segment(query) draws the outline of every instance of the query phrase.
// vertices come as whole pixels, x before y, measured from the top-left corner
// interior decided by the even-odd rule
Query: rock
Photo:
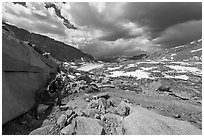
[[[198,62],[200,60],[198,56],[193,56],[193,58],[191,58],[191,62],[192,61]]]
[[[76,76],[81,76],[81,74],[79,73],[75,73]]]
[[[130,107],[125,103],[127,102],[122,101],[121,102],[117,107],[117,113],[122,116],[128,116],[130,113]]]
[[[42,126],[47,126],[48,125],[52,123],[47,119],[45,119],[42,124]]]
[[[78,110],[74,112],[79,116],[83,116],[83,112],[81,110]]]
[[[167,85],[162,85],[156,90],[163,91],[170,92],[170,87]]]
[[[112,84],[104,84],[99,86],[101,87],[99,88],[114,88],[116,87]]]
[[[31,134],[28,135],[48,135],[51,129],[52,129],[52,125],[51,124],[43,127],[41,127],[36,129],[29,133]]]
[[[90,94],[85,93],[84,96],[84,100],[86,98],[90,98]]]
[[[67,115],[63,114],[58,118],[57,123],[57,124],[60,128],[60,129],[64,127],[67,120]]]
[[[112,119],[118,122],[119,124],[123,119],[123,117],[119,116],[119,115],[107,113],[107,114],[104,115],[102,120],[104,121],[105,120],[110,119],[108,120]]]
[[[108,77],[104,77],[102,81],[101,82],[101,83],[106,84],[110,83],[110,81]]]
[[[202,134],[201,130],[196,127],[192,125],[188,122],[184,121],[180,121],[172,118],[163,116],[154,112],[138,106],[134,108],[135,111],[128,116],[126,117],[122,120],[122,125],[124,129],[124,134],[127,135],[197,135]]]
[[[38,114],[42,113],[47,109],[49,108],[49,105],[39,104],[39,107],[38,105],[37,110]]]
[[[105,112],[108,107],[108,105],[106,99],[102,97],[103,98],[99,98],[98,101],[99,105],[98,106],[98,110],[104,114],[105,114]]]
[[[107,104],[108,102],[109,106],[113,106],[116,107],[121,101],[121,99],[117,98],[109,98],[107,101]]]
[[[71,124],[63,128],[60,132],[61,135],[72,135],[72,134],[74,131],[74,129],[72,125]]]
[[[170,93],[169,95],[176,97],[183,100],[189,100],[190,98],[190,96],[185,92],[178,93],[174,92],[176,93]]]
[[[103,128],[100,124],[99,126],[99,122],[98,124],[99,120],[91,118],[81,117],[77,117],[76,119],[75,117],[75,121],[76,123],[74,129],[75,129],[76,135],[101,135],[103,132]]]
[[[60,110],[63,111],[67,111],[65,110],[71,109],[71,106],[67,104],[63,106],[60,106]]]
[[[24,120],[28,122],[32,121],[32,116],[27,113],[27,115],[26,113],[23,117]]]
[[[73,113],[73,111],[71,110],[67,110],[66,113],[67,117],[69,118]]]
[[[77,117],[77,116],[76,112],[75,114],[71,115],[72,116],[67,119],[67,124],[70,124],[75,117]]]
[[[87,106],[87,108],[98,108],[99,104],[98,100],[92,100]]]
[[[143,90],[142,89],[139,85],[138,87],[136,87],[132,90],[138,94],[142,93]]]
[[[96,119],[100,119],[100,115],[96,113],[94,117]]]
[[[77,81],[81,81],[82,80],[86,81],[86,83],[91,83],[93,80],[87,75],[89,74],[85,74],[80,76],[77,78]]]
[[[95,114],[96,114],[97,110],[93,109],[85,109],[81,112],[83,112],[84,116],[94,118]]]
[[[177,118],[181,118],[181,115],[175,114],[173,114],[173,117]]]
[[[103,98],[108,99],[110,97],[109,92],[103,92],[105,93],[101,93],[95,96],[98,100],[98,98]]]
[[[89,102],[90,102],[90,99],[89,98],[85,98],[86,101]]]
[[[111,106],[112,107],[109,107],[106,111],[107,113],[111,113],[116,114],[117,113],[117,109],[116,108]]]
[[[123,117],[119,116],[115,114],[105,114],[102,120],[103,120],[105,124],[106,130],[105,130],[107,134],[116,135],[123,135],[121,122],[122,122]]]

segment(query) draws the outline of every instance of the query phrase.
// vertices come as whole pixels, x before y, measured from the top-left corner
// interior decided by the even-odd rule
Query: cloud
[[[125,55],[128,56],[132,56],[144,51],[151,53],[160,50],[156,47],[159,47],[159,44],[152,44],[151,41],[147,40],[148,39],[144,36],[141,36],[134,39],[128,40],[124,39],[120,39],[116,41],[100,41],[95,39],[87,40],[89,41],[84,40],[79,43],[78,48],[83,51],[89,53],[95,57],[97,58],[108,57],[117,56],[121,56]]]
[[[194,40],[199,39],[202,37],[202,21],[200,20],[198,21],[191,21],[184,23],[178,24],[171,27],[170,27],[161,34],[161,36],[155,39],[154,40],[155,43],[159,43],[163,45],[162,48],[165,48],[172,47],[188,43]]]
[[[26,7],[26,2],[12,2],[15,4],[19,4],[25,7]]]
[[[62,16],[61,11],[57,6],[55,3],[47,2],[46,1],[45,5],[46,3],[45,8],[47,8],[47,9],[52,7],[53,8],[54,8],[56,14],[59,18],[63,19],[64,22],[62,23],[69,29],[78,29],[76,27],[69,22],[66,18]]]
[[[6,21],[17,26],[36,33],[49,35],[64,36],[66,35],[65,28],[63,24],[63,20],[58,17],[53,11],[55,10],[53,9],[46,10],[44,3],[29,2],[31,3],[26,3],[26,7],[19,4],[9,3],[3,3],[3,10],[2,19]]]
[[[107,8],[103,5],[104,6],[97,6],[96,4],[84,3],[70,3],[70,7],[72,7],[66,12],[69,12],[73,18],[73,23],[74,21],[77,25],[90,28],[90,29],[97,30],[102,32],[100,36],[98,36],[98,39],[106,41],[114,41],[118,39],[126,39],[133,38],[137,37],[141,35],[140,33],[131,33],[133,28],[129,28],[124,26],[124,23],[126,23],[126,21],[122,21],[114,20],[114,17],[110,18],[107,14],[108,13],[104,12]]]
[[[44,3],[30,2],[28,3],[15,3],[3,3],[3,20],[6,20],[10,23],[33,32],[45,35],[73,46],[83,51],[92,55],[97,58],[107,56],[134,55],[141,51],[154,52],[160,49],[174,47],[174,46],[186,43],[196,39],[200,39],[202,35],[202,2],[165,3],[157,2],[152,3],[148,2],[135,2],[127,3],[123,2],[112,3],[107,2],[73,3],[75,2],[69,3],[65,2],[61,3],[56,2],[54,3]],[[74,25],[78,30],[70,29],[69,30],[70,24]]]
[[[146,2],[142,3],[138,2],[140,3],[127,3],[123,6],[124,10],[119,18],[123,18],[136,23],[140,25],[141,26],[146,26],[152,37],[154,38],[159,36],[161,32],[165,31],[168,28],[175,25],[193,20],[201,20],[202,18],[202,3],[200,2],[162,2],[164,3],[158,2]]]

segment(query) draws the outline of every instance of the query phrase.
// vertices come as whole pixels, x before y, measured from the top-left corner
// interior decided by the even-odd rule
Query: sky
[[[97,58],[116,56],[131,56],[139,54],[143,51],[151,53],[156,51],[181,45],[197,39],[201,39],[202,35],[202,2],[178,2],[174,3],[166,2],[163,3],[159,2],[114,2],[110,3],[106,2],[82,2],[84,3],[75,2],[77,3],[59,2],[52,3],[34,2],[19,3],[5,2],[2,5],[2,19],[8,23],[35,33],[45,35],[75,47]]]

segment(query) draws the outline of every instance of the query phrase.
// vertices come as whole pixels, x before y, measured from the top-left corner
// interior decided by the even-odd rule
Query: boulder
[[[192,125],[188,122],[184,121],[180,121],[169,117],[166,117],[146,109],[138,106],[134,108],[134,112],[129,115],[122,120],[122,124],[124,129],[124,134],[127,135],[200,135],[202,134],[201,130],[196,127]]]
[[[105,132],[108,134],[115,135],[123,135],[122,125],[121,124],[123,117],[120,116],[115,114],[105,114],[102,120],[103,120],[105,128]]]
[[[156,90],[163,91],[170,92],[170,87],[167,85],[162,85]]]
[[[67,111],[65,110],[71,109],[71,106],[67,104],[66,105],[60,106],[60,110],[63,111]]]
[[[72,135],[74,131],[74,129],[72,125],[71,124],[63,128],[60,132],[61,135]]]
[[[126,102],[122,101],[121,102],[117,107],[117,113],[122,116],[128,116],[130,113],[130,108],[127,104]]]
[[[98,100],[92,100],[87,106],[87,108],[98,108],[99,104]]]
[[[99,126],[99,122],[98,124],[99,120],[91,118],[82,117],[79,117],[75,118],[75,123],[77,124],[73,124],[76,126],[74,127],[76,135],[101,135],[103,132],[103,128],[100,124]]]
[[[82,80],[86,81],[86,83],[91,83],[93,80],[87,75],[89,74],[85,74],[80,76],[77,78],[77,81],[81,81]]]
[[[115,114],[108,113],[104,115],[102,120],[104,121],[105,120],[109,119],[110,120],[111,119],[117,121],[117,123],[120,123],[123,119],[124,118],[120,116]]]
[[[101,87],[99,88],[115,88],[115,85],[111,84],[104,84],[99,86]]]
[[[101,113],[105,114],[106,109],[108,108],[108,104],[105,98],[99,98],[98,101],[99,104],[98,109]]]
[[[97,113],[99,112],[95,109],[85,109],[81,112],[83,112],[84,116],[94,118],[96,113]]]
[[[73,111],[69,109],[69,110],[66,111],[66,114],[68,118],[73,114]]]
[[[46,126],[51,124],[50,120],[46,119],[42,122],[42,126]]]
[[[29,133],[31,134],[28,135],[48,135],[52,128],[52,125],[51,124],[43,127],[41,127],[36,129]]]
[[[70,124],[75,117],[77,117],[77,116],[76,112],[75,114],[71,115],[72,116],[67,119],[67,124]]]
[[[103,92],[105,93],[101,93],[95,96],[95,98],[99,99],[97,98],[103,98],[108,99],[110,97],[109,92]]]
[[[37,110],[38,114],[42,113],[47,109],[49,108],[49,105],[39,104],[37,108]]]
[[[64,127],[67,120],[67,115],[63,114],[58,118],[57,122],[57,126],[58,125],[60,129]]]
[[[111,113],[116,114],[117,113],[117,109],[114,107],[113,106],[109,107],[106,111],[107,113]]]

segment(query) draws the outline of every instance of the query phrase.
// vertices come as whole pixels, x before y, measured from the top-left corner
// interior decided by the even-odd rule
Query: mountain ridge
[[[30,44],[35,46],[35,47],[40,49],[51,54],[51,56],[60,61],[72,61],[79,60],[82,58],[87,61],[93,61],[94,59],[92,56],[79,50],[72,46],[64,43],[60,41],[55,40],[47,36],[30,32],[27,30],[20,28],[17,27],[4,22],[2,23],[8,28],[12,30],[17,38],[18,39],[22,41],[29,42]]]

